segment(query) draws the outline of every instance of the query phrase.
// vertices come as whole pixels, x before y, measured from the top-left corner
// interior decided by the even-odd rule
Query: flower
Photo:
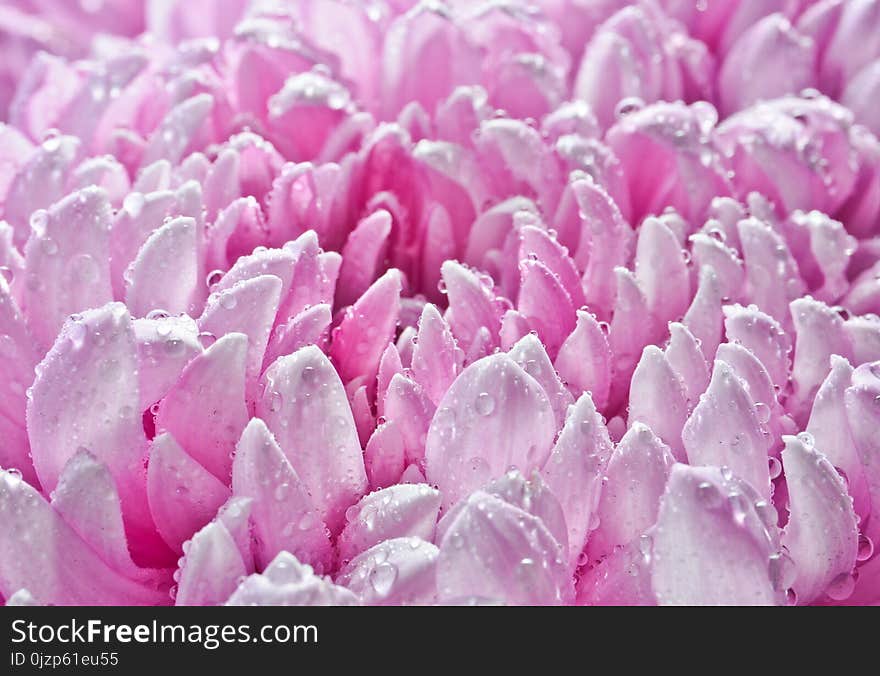
[[[99,3],[8,2],[0,14],[0,254],[0,593],[9,604],[794,604],[879,604],[880,468],[880,142],[871,95],[878,83],[880,10],[876,1],[724,2],[486,2],[304,0],[298,3],[118,0]]]

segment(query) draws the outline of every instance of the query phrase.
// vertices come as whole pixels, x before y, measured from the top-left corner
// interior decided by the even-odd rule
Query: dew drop
[[[224,274],[223,270],[215,269],[207,274],[205,281],[206,285],[209,290],[221,280]]]
[[[219,303],[223,308],[227,310],[231,310],[235,308],[237,304],[237,299],[235,293],[222,293],[219,299]]]
[[[781,463],[778,458],[772,456],[768,458],[768,463],[770,479],[774,480],[780,476],[782,472],[782,467]]]
[[[68,331],[68,335],[74,348],[78,349],[82,347],[88,334],[88,329],[86,324],[81,321],[75,321],[70,324]]]
[[[491,394],[487,392],[482,392],[476,397],[475,408],[478,414],[482,416],[487,416],[491,415],[495,408],[495,401]]]
[[[866,561],[872,558],[874,551],[873,541],[867,535],[859,534],[858,547],[856,560],[860,562]]]
[[[640,111],[645,105],[643,100],[638,97],[627,97],[620,100],[615,107],[614,111],[616,118],[620,119],[635,112]]]
[[[369,581],[372,588],[380,597],[384,597],[388,595],[397,577],[398,572],[396,566],[389,562],[383,562],[376,566],[369,574]]]
[[[755,404],[755,408],[756,416],[760,423],[765,424],[769,421],[771,412],[769,406],[763,403],[759,402]]]
[[[830,598],[837,601],[841,601],[845,600],[851,596],[855,587],[855,579],[851,573],[842,573],[836,577],[831,582],[825,591]]]
[[[699,501],[706,507],[712,509],[716,509],[722,505],[723,501],[723,497],[722,495],[715,485],[709,482],[701,482],[697,488],[697,496]]]
[[[769,556],[768,569],[771,582],[777,591],[783,591],[792,587],[797,575],[796,567],[792,559],[784,552],[779,552]]]

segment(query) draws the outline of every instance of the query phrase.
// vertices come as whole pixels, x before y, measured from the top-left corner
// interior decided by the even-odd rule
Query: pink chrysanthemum
[[[9,604],[761,604],[880,604],[880,401],[880,2],[872,0],[467,1],[9,0],[0,9],[0,243],[0,595]]]

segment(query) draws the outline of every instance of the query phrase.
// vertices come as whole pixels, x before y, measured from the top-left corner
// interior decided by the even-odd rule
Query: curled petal
[[[230,333],[222,337],[188,364],[175,384],[162,400],[155,422],[157,431],[168,431],[194,459],[224,483],[228,482],[234,448],[249,417],[245,402],[245,378],[247,338],[244,334]]]
[[[668,447],[644,424],[636,422],[627,432],[614,450],[605,469],[605,480],[596,512],[599,525],[590,535],[587,551],[591,558],[600,559],[609,554],[617,547],[633,542],[655,523],[660,500],[665,488],[668,475],[675,460]]]
[[[650,344],[644,350],[641,358],[633,374],[630,389],[630,399],[628,419],[628,426],[632,427],[634,422],[639,421],[651,428],[671,449],[673,454],[681,461],[684,457],[684,449],[681,442],[682,430],[688,417],[688,407],[686,390],[661,349]]]
[[[838,577],[850,575],[856,562],[859,538],[856,515],[844,481],[825,456],[796,437],[786,437],[782,456],[789,498],[790,515],[783,534],[783,542],[789,553],[797,572],[792,584],[799,603],[806,604],[812,601]]]
[[[20,589],[27,589],[42,602],[60,605],[156,605],[169,603],[166,593],[128,578],[107,565],[95,551],[78,536],[37,491],[15,474],[3,470],[0,474],[0,512],[6,525],[0,532],[0,591],[7,599]]]
[[[126,273],[126,304],[135,316],[144,316],[152,310],[160,308],[174,314],[190,311],[196,299],[197,289],[200,283],[196,225],[194,219],[183,217],[166,223],[151,234]]]
[[[358,554],[383,541],[399,537],[414,536],[429,542],[433,540],[435,526],[438,518],[441,498],[439,491],[425,484],[399,484],[369,494],[347,512],[347,522],[338,540],[340,559],[347,561],[354,559]]]
[[[666,490],[661,500],[657,522],[652,533],[652,584],[659,605],[778,605],[782,603],[782,594],[774,588],[770,573],[771,556],[777,554],[776,544],[770,536],[745,487],[724,476],[721,470],[676,464],[672,468]]]
[[[237,496],[252,498],[251,519],[255,541],[255,560],[258,568],[266,567],[281,551],[289,551],[319,571],[329,570],[332,564],[333,552],[320,515],[314,505],[308,490],[290,464],[263,421],[255,417],[245,429],[237,446],[232,475],[233,494]]]
[[[544,390],[548,397],[555,414],[557,427],[561,428],[564,422],[567,409],[574,401],[571,393],[565,386],[556,372],[544,347],[536,335],[528,334],[519,340],[511,349],[508,354],[523,370],[537,380]]]
[[[666,360],[679,379],[685,391],[689,410],[693,409],[699,397],[705,390],[709,382],[710,376],[707,364],[702,352],[700,344],[687,327],[680,323],[674,322],[669,325],[670,339],[665,351]]]
[[[45,349],[50,345],[67,315],[87,309],[100,306],[112,299],[109,275],[108,235],[110,226],[110,206],[103,190],[92,187],[70,195],[45,211],[36,211],[31,220],[32,232],[25,249],[25,262],[26,276],[23,303],[34,338]]]
[[[715,361],[713,373],[709,386],[683,428],[682,439],[689,463],[697,465],[726,466],[735,474],[751,484],[765,499],[769,499],[771,490],[767,455],[770,444],[758,419],[755,405],[743,381],[726,362]]]
[[[339,376],[325,355],[316,346],[307,346],[288,356],[281,357],[268,368],[263,376],[264,392],[256,404],[256,412],[266,423],[274,435],[288,460],[315,501],[315,506],[332,532],[341,530],[344,511],[366,491],[367,483],[362,453],[350,406]]]
[[[387,539],[358,554],[337,576],[336,581],[358,595],[365,605],[412,605],[429,604],[435,601],[437,593],[436,572],[439,550],[436,546],[418,537],[410,536]]]
[[[728,305],[723,308],[724,318],[724,329],[728,340],[742,345],[758,358],[766,369],[777,391],[782,391],[788,384],[791,367],[791,340],[777,320],[760,310],[755,306]]]
[[[567,564],[562,557],[559,544],[538,518],[495,496],[478,491],[468,497],[462,508],[450,514],[451,523],[445,527],[437,563],[437,585],[440,598],[451,600],[474,596],[503,599],[511,603],[534,605],[554,605],[566,602],[573,594]]]
[[[151,445],[146,484],[151,514],[158,530],[164,541],[176,552],[182,551],[183,543],[213,518],[219,508],[229,496],[229,489],[182,449],[174,438],[168,433],[156,437]]]
[[[691,298],[690,285],[690,276],[680,243],[675,234],[658,218],[646,218],[640,228],[635,257],[635,276],[640,288],[645,295],[649,311],[661,321],[678,321],[687,310]]]
[[[482,359],[467,367],[448,390],[432,419],[427,436],[425,458],[427,479],[441,489],[444,506],[450,506],[470,491],[499,476],[512,466],[526,473],[542,466],[550,453],[556,429],[552,408],[545,392],[538,382],[522,369],[506,354],[500,353]]]
[[[252,574],[241,582],[226,602],[230,606],[345,606],[358,605],[359,600],[351,591],[332,583],[329,579],[318,576],[310,565],[301,563],[296,557],[288,552],[280,552],[261,574]]]
[[[177,606],[205,606],[222,605],[236,589],[239,580],[247,575],[248,571],[232,536],[222,522],[214,521],[205,526],[192,537],[181,566],[175,602]]]
[[[333,332],[330,354],[339,370],[339,374],[346,383],[361,376],[368,380],[375,376],[382,355],[395,329],[398,319],[402,284],[401,273],[393,268],[374,283],[370,287],[346,313],[341,323]]]
[[[418,331],[418,341],[413,350],[411,369],[415,379],[435,405],[439,403],[445,393],[461,369],[463,361],[463,353],[458,347],[449,327],[433,304],[426,304],[420,317]]]
[[[573,395],[578,395],[583,392],[590,392],[597,408],[603,411],[607,404],[611,385],[611,352],[608,342],[607,332],[592,314],[579,310],[577,314],[577,325],[562,345],[554,363],[559,375],[568,386]]]
[[[569,410],[566,422],[549,458],[541,470],[546,483],[562,505],[568,530],[568,538],[570,558],[569,565],[573,568],[587,540],[588,534],[596,525],[594,517],[600,495],[602,476],[613,449],[608,431],[589,394],[584,393]]]

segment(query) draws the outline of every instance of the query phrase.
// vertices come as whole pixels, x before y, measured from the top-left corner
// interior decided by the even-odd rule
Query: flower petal
[[[151,514],[158,530],[164,541],[176,552],[181,552],[183,543],[213,518],[219,508],[230,495],[229,489],[183,450],[172,435],[165,433],[156,437],[151,445],[146,484]]]
[[[601,559],[619,546],[624,546],[638,538],[655,523],[661,497],[664,491],[670,470],[675,461],[669,447],[644,424],[637,421],[626,433],[613,452],[604,472],[604,484],[596,511],[599,525],[591,534],[588,542],[587,551],[591,559]]]
[[[399,484],[369,494],[346,512],[347,523],[338,540],[339,557],[344,561],[350,561],[362,552],[383,541],[406,536],[415,536],[428,542],[432,541],[440,507],[441,497],[439,491],[425,484]]]
[[[628,427],[632,427],[634,422],[642,422],[653,430],[669,447],[678,460],[684,460],[684,449],[682,445],[682,430],[688,418],[688,404],[686,390],[661,349],[653,345],[644,348],[641,358],[633,374],[630,389],[630,401],[627,420]]]
[[[756,407],[743,381],[726,362],[716,360],[709,386],[684,426],[682,437],[688,460],[690,464],[729,467],[732,472],[751,484],[756,491],[766,499],[770,499],[771,489],[767,456],[770,442],[765,435],[757,415]]]
[[[573,569],[584,547],[589,533],[596,525],[594,515],[598,504],[604,470],[613,450],[608,431],[589,394],[585,392],[569,410],[566,421],[549,458],[541,470],[541,474],[562,505],[567,523],[570,563]]]
[[[771,556],[777,554],[775,539],[768,532],[743,486],[725,478],[720,469],[693,467],[677,464],[672,468],[666,490],[661,500],[657,523],[652,534],[652,585],[660,605],[778,605],[782,603],[782,594],[774,589],[770,573]]]
[[[366,491],[367,482],[361,449],[347,397],[338,375],[326,356],[316,346],[307,346],[288,356],[281,357],[268,368],[262,378],[266,388],[256,404],[257,415],[266,421],[288,460],[309,491],[323,520],[334,534],[341,530],[344,512]]]
[[[38,345],[48,349],[68,314],[100,306],[112,299],[109,275],[108,234],[110,226],[110,208],[104,191],[98,188],[88,188],[68,196],[45,211],[36,211],[31,221],[32,233],[25,248],[26,281],[23,296],[23,307],[28,316],[30,328]]]
[[[8,598],[20,589],[26,588],[43,603],[59,605],[157,605],[169,602],[164,592],[131,580],[109,567],[91,547],[81,540],[74,530],[56,513],[39,493],[15,474],[3,470],[0,474],[0,510],[5,526],[0,532],[0,593]]]
[[[365,605],[407,605],[430,604],[434,602],[437,594],[436,571],[439,551],[436,546],[418,537],[398,537],[380,542],[359,554],[341,570],[336,579],[337,584],[343,585],[359,596]]]
[[[856,561],[859,535],[852,500],[848,495],[844,481],[824,455],[798,438],[787,436],[782,454],[789,499],[790,515],[783,534],[783,542],[791,557],[797,573],[792,585],[800,604],[810,603],[840,576],[850,576]]]
[[[574,401],[572,395],[562,382],[539,338],[531,334],[527,334],[516,343],[510,350],[508,354],[523,370],[534,378],[542,387],[547,395],[554,412],[557,428],[561,428],[564,423],[567,409]]]
[[[315,574],[311,566],[301,563],[290,552],[280,552],[261,574],[253,574],[244,580],[227,600],[226,605],[235,606],[343,606],[358,605],[358,599],[351,591]]]
[[[430,483],[438,486],[443,494],[443,505],[448,507],[472,490],[514,466],[527,473],[542,466],[550,453],[556,429],[551,405],[542,387],[506,354],[500,353],[482,359],[470,365],[459,375],[442,400],[429,428],[426,444],[426,475]]]
[[[282,551],[292,552],[299,559],[311,565],[319,572],[330,570],[333,562],[333,552],[324,524],[307,488],[292,467],[263,421],[255,417],[248,425],[238,444],[233,466],[232,481],[234,495],[252,498],[251,519],[255,541],[255,558],[258,569],[265,567]]]
[[[179,606],[207,606],[222,605],[236,589],[240,579],[248,574],[247,570],[234,540],[224,525],[217,521],[213,521],[196,533],[187,547],[183,563],[180,567],[179,579],[175,602]]]
[[[611,371],[612,358],[607,335],[608,325],[599,323],[595,315],[578,309],[576,326],[559,349],[554,365],[560,376],[567,384],[573,395],[577,396],[583,392],[590,392],[598,410],[604,410],[607,404],[612,380]]]

